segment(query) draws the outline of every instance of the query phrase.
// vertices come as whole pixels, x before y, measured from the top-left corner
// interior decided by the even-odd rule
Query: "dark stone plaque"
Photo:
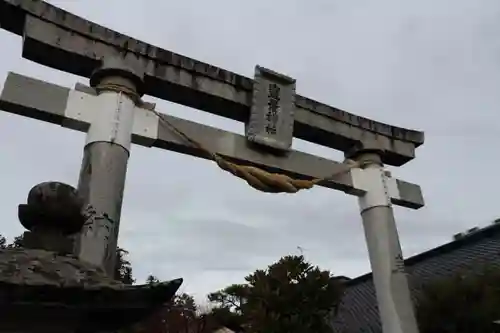
[[[269,147],[278,150],[287,151],[291,148],[293,137],[293,132],[295,101],[295,79],[289,77],[256,65],[253,91],[253,95],[251,111],[249,120],[246,126],[246,137],[250,142]]]

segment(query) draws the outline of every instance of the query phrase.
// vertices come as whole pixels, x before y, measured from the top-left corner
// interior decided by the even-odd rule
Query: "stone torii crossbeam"
[[[78,188],[85,198],[87,205],[94,210],[94,217],[76,242],[75,251],[83,260],[104,267],[109,274],[114,265],[127,164],[131,143],[170,150],[208,159],[207,151],[235,163],[255,166],[265,170],[303,179],[333,177],[318,184],[358,196],[384,333],[414,333],[418,332],[403,264],[401,251],[392,208],[393,204],[415,209],[424,205],[420,186],[392,178],[383,168],[383,164],[401,166],[415,157],[415,149],[424,142],[424,133],[392,126],[354,115],[296,94],[294,79],[257,66],[253,80],[214,66],[161,49],[90,22],[42,1],[24,0],[0,0],[0,27],[23,37],[23,57],[41,64],[90,79],[90,87],[79,85],[71,89],[9,72],[0,100],[0,108],[5,111],[87,132],[87,138]],[[139,99],[145,94],[246,123],[246,135],[240,135],[167,115],[159,115],[154,106]],[[347,165],[290,149],[294,137],[345,152],[347,157],[358,162],[357,167],[346,169]],[[194,142],[203,144],[204,150],[187,141],[164,123],[170,124]]]

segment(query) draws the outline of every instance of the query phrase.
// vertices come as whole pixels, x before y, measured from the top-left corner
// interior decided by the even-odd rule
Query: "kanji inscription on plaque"
[[[246,125],[246,133],[247,139],[251,142],[266,146],[283,151],[287,151],[291,148],[293,137],[293,132],[295,101],[295,79],[289,77],[256,65],[255,73],[252,104],[250,118]]]

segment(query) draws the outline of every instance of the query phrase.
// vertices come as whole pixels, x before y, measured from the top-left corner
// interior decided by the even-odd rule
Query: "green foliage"
[[[7,246],[7,242],[5,237],[0,234],[0,249],[5,249]]]
[[[195,316],[197,309],[197,307],[194,298],[186,293],[182,293],[174,296],[172,303],[173,303],[173,307],[178,309],[184,313],[185,313],[185,316]]]
[[[233,313],[240,314],[242,313],[242,307],[247,297],[248,292],[247,291],[249,287],[248,285],[238,284],[233,284],[220,291],[214,292],[209,294],[208,297],[209,301],[215,304],[219,308],[226,309]]]
[[[442,278],[425,285],[417,301],[417,316],[421,333],[472,333],[479,332],[483,333],[500,332],[500,325],[492,323],[500,318],[500,269],[479,267],[475,269],[471,269],[464,273],[455,275],[449,278]]]
[[[188,316],[196,313],[197,307],[195,301],[193,297],[185,293],[181,293],[174,296],[168,305],[169,309],[176,309]],[[146,279],[146,284],[154,284],[160,282],[157,277],[153,275],[149,275]]]
[[[151,284],[158,283],[160,282],[157,277],[153,275],[149,275],[146,280],[146,284]]]
[[[19,235],[21,236],[16,236],[13,241],[9,246],[13,248],[19,248],[23,246],[22,244],[23,240],[23,235]]]
[[[133,277],[132,271],[132,267],[130,262],[126,258],[129,252],[119,247],[117,249],[117,257],[115,265],[115,269],[114,278],[118,280],[127,285],[131,285],[136,281]]]
[[[303,256],[285,256],[265,270],[258,270],[245,278],[247,283],[242,285],[233,285],[209,295],[209,300],[216,305],[214,311],[218,311],[219,318],[242,324],[251,332],[271,332],[278,333],[311,332],[324,333],[331,332],[330,321],[331,317],[337,310],[343,291],[343,287],[339,281],[333,277],[329,271],[323,271],[307,262]]]
[[[197,309],[194,298],[186,293],[182,293],[174,296],[172,300],[159,311],[155,313],[146,324],[137,331],[140,332],[153,332],[162,333],[177,332],[175,333],[189,332],[198,333],[192,329],[199,327],[199,318],[196,313]],[[146,284],[152,284],[159,283],[158,278],[153,275],[149,275],[146,280]]]
[[[14,248],[18,248],[22,247],[22,243],[23,237],[22,235],[20,236],[15,237],[12,243],[7,243],[7,241],[5,237],[0,234],[0,249]]]
[[[224,307],[214,307],[207,315],[212,324],[214,328],[218,328],[222,326],[232,329],[234,331],[238,331],[245,326],[245,319],[242,313],[232,311],[228,308]]]

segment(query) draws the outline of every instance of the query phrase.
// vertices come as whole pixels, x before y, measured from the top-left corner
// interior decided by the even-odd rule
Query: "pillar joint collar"
[[[144,71],[136,68],[130,62],[126,62],[124,58],[110,57],[102,59],[101,66],[92,73],[90,80],[90,86],[94,88],[105,82],[123,86],[127,89],[132,90],[140,97],[142,97],[144,93]]]
[[[364,168],[376,165],[377,166],[383,167],[382,157],[383,153],[380,149],[353,149],[345,154],[346,158],[353,160],[357,162]]]

